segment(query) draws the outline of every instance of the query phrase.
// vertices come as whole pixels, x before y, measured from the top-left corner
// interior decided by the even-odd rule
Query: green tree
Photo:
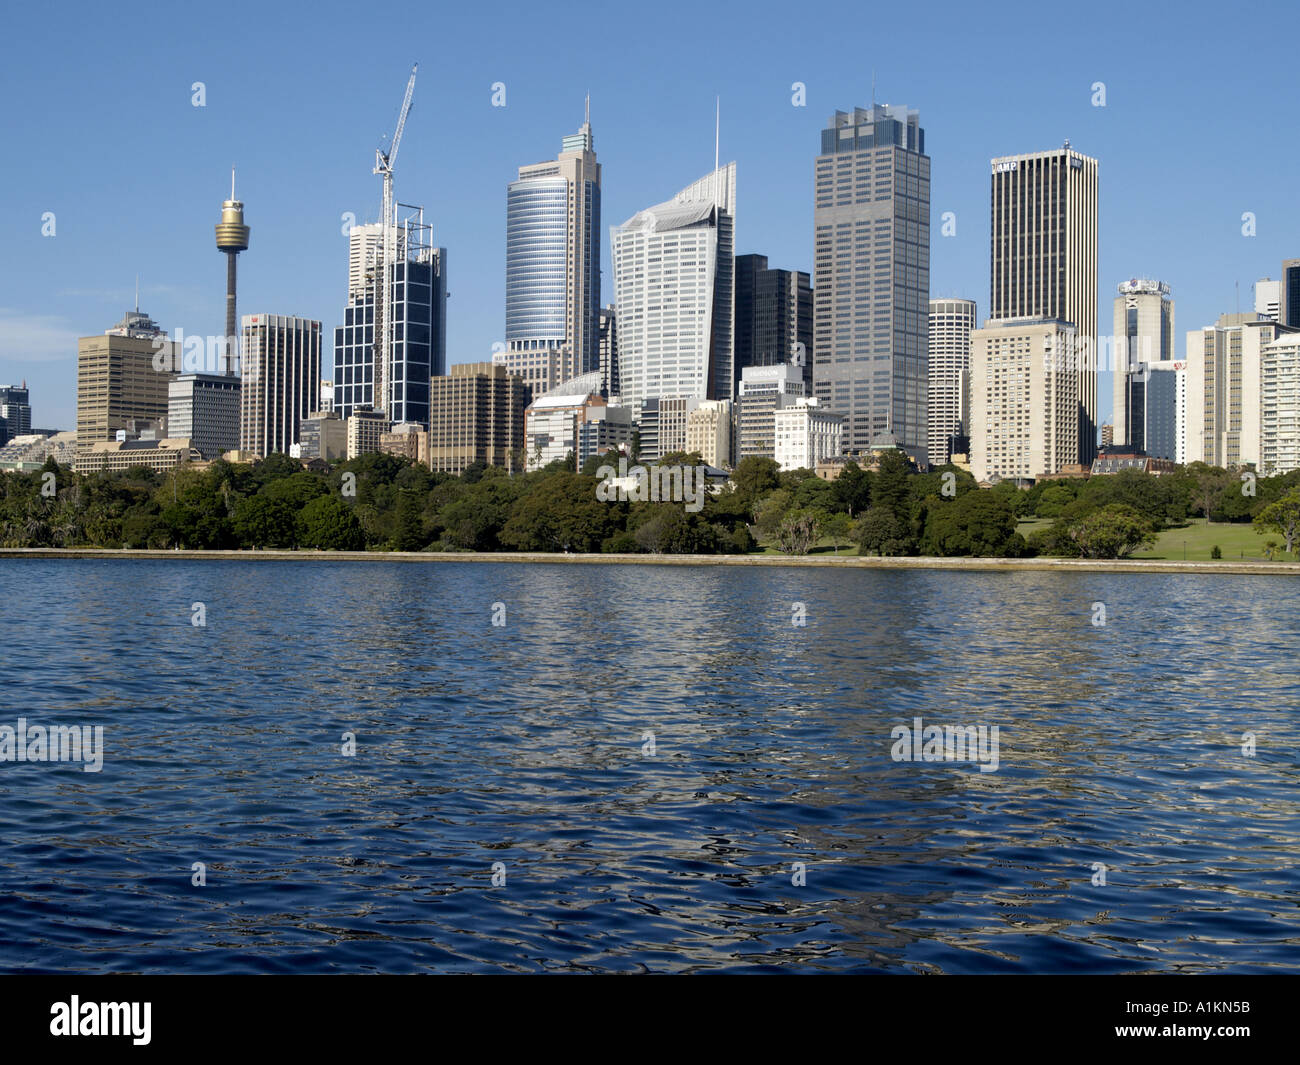
[[[1069,536],[1077,546],[1082,557],[1103,559],[1126,558],[1136,549],[1154,543],[1155,531],[1151,521],[1133,508],[1123,504],[1110,504],[1071,524],[1068,529]]]
[[[817,541],[819,529],[819,516],[817,512],[807,509],[796,509],[783,517],[777,530],[776,539],[782,552],[793,555],[806,555]]]
[[[878,554],[882,556],[896,556],[909,554],[911,546],[909,527],[888,506],[872,505],[858,521],[858,533],[859,553],[863,555]]]
[[[304,506],[297,516],[299,542],[302,546],[322,550],[335,550],[356,551],[365,549],[365,539],[361,525],[352,509],[339,498],[331,495],[323,495],[313,499]]]
[[[730,481],[748,513],[753,514],[756,507],[763,497],[778,488],[780,468],[774,460],[760,456],[749,456],[740,461],[730,477]]]
[[[824,516],[821,527],[822,534],[831,540],[835,551],[838,555],[841,544],[847,543],[851,538],[852,530],[852,520],[847,512],[836,512]]]
[[[625,513],[624,504],[599,501],[596,496],[597,481],[593,478],[569,472],[559,472],[544,477],[516,502],[500,537],[502,544],[524,551],[562,551],[595,552],[600,550],[603,542],[622,528]]]
[[[1284,549],[1289,554],[1295,550],[1298,534],[1300,534],[1300,489],[1292,489],[1275,502],[1263,508],[1254,519],[1255,528],[1261,532],[1277,532],[1284,537]]]
[[[927,554],[940,556],[1017,557],[1024,553],[1026,544],[1017,531],[1017,519],[1012,504],[1006,497],[994,495],[991,491],[974,490],[929,507],[922,549]]]
[[[295,512],[283,501],[268,498],[260,494],[240,500],[236,507],[233,522],[234,533],[243,546],[280,548],[295,546],[297,531]]]

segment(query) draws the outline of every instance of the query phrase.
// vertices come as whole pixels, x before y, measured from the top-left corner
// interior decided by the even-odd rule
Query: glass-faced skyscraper
[[[930,251],[930,163],[917,111],[895,106],[879,105],[834,113],[821,135],[821,150],[815,167],[814,328],[813,392],[827,408],[844,416],[843,445],[846,451],[862,451],[887,432],[920,464],[927,455],[927,359]]]
[[[398,206],[411,212],[399,225],[396,240],[397,256],[393,268],[393,322],[388,421],[394,423],[416,423],[428,428],[430,378],[446,373],[446,248],[432,248],[430,227],[423,223],[422,209]],[[375,264],[383,227],[376,223],[350,229],[349,296],[343,323],[334,330],[334,409],[344,420],[357,411],[373,409],[375,340],[374,315],[377,290],[381,287]]]
[[[543,351],[558,353],[560,382],[595,370],[599,367],[598,318],[600,303],[600,168],[595,155],[589,114],[578,133],[563,138],[561,150],[556,160],[520,167],[517,178],[507,189],[505,365],[513,370]]]

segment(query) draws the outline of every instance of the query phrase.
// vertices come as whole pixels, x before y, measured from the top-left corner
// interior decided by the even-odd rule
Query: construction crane
[[[373,393],[373,409],[381,412],[386,421],[391,415],[391,404],[388,392],[390,384],[389,367],[392,355],[392,289],[393,267],[397,258],[396,235],[396,213],[393,191],[393,171],[404,127],[411,108],[418,64],[414,64],[410,75],[395,130],[387,152],[377,148],[374,174],[382,176],[381,236],[378,269],[380,288],[376,302],[374,327],[375,347]]]

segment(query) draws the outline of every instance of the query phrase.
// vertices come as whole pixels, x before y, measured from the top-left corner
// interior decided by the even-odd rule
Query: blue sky
[[[738,161],[737,251],[766,253],[774,266],[811,270],[813,161],[829,114],[870,102],[873,69],[879,101],[919,108],[932,162],[932,295],[963,295],[987,308],[989,158],[1071,144],[1100,160],[1100,331],[1108,334],[1114,285],[1132,276],[1157,276],[1173,285],[1180,358],[1186,332],[1229,310],[1252,307],[1254,280],[1278,276],[1282,258],[1298,255],[1294,62],[1297,15],[1284,4],[1094,6],[949,3],[875,9],[852,3],[584,5],[546,4],[11,5],[0,73],[0,192],[0,383],[29,381],[36,426],[70,428],[75,422],[75,337],[104,331],[131,305],[138,273],[142,307],[168,329],[208,335],[223,330],[225,269],[212,234],[235,162],[252,242],[240,259],[240,313],[292,313],[338,324],[346,292],[345,211],[366,222],[378,215],[379,181],[371,172],[375,148],[391,132],[412,61],[421,63],[414,105],[397,161],[397,197],[422,205],[449,257],[449,362],[484,360],[503,333],[505,187],[519,165],[555,157],[562,136],[578,128],[587,91],[603,178],[603,301],[613,301],[607,229],[707,173],[713,162],[714,95],[721,95],[723,161]],[[956,212],[957,235],[939,236],[943,212]],[[205,82],[206,107],[191,106],[193,82]],[[506,107],[492,107],[492,84],[506,83]],[[806,107],[792,106],[792,83],[806,84]],[[55,212],[55,237],[41,236],[43,213]],[[1255,213],[1256,236],[1242,236],[1242,213]],[[1094,82],[1105,83],[1106,107],[1092,106]],[[1102,413],[1109,412],[1109,379],[1102,380]]]

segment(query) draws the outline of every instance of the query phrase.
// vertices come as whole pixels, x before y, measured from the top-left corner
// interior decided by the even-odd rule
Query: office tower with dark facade
[[[289,454],[291,447],[299,442],[301,422],[318,409],[321,359],[321,323],[296,317],[260,314],[241,316],[242,335],[240,449],[262,457],[275,453]]]
[[[821,152],[815,164],[813,392],[825,408],[844,416],[843,447],[853,453],[867,450],[875,439],[890,433],[915,461],[925,463],[927,452],[927,358],[930,255],[930,161],[917,111],[895,106],[877,105],[834,114],[821,134]]]
[[[25,382],[20,386],[0,386],[0,446],[17,437],[31,433],[31,411],[29,390]]]
[[[735,340],[737,384],[744,368],[752,366],[769,366],[784,363],[799,366],[806,382],[810,382],[813,345],[813,297],[809,275],[805,272],[769,268],[766,255],[749,254],[736,257]]]
[[[1097,451],[1098,207],[1098,161],[1073,150],[1068,142],[1060,149],[994,158],[991,165],[991,278],[990,325],[1015,319],[1071,324],[1079,379],[1077,393],[1079,405],[1078,462],[1090,463]]]
[[[1168,283],[1150,279],[1133,279],[1119,284],[1114,304],[1113,332],[1115,356],[1112,414],[1114,445],[1156,457],[1172,459],[1173,428],[1169,426],[1162,436],[1161,450],[1169,454],[1157,454],[1148,443],[1148,390],[1152,384],[1149,368],[1153,363],[1172,363],[1174,359],[1174,305]],[[1172,381],[1162,378],[1155,386],[1168,389]]]
[[[396,237],[397,256],[393,267],[392,350],[389,362],[389,406],[385,420],[391,423],[417,423],[427,428],[429,416],[429,379],[446,371],[447,249],[432,247],[431,228],[423,222],[423,209],[399,205],[399,212],[408,212],[398,223]],[[333,408],[344,420],[358,410],[374,410],[375,308],[377,293],[382,287],[375,263],[382,236],[381,225],[355,226],[350,232],[348,304],[344,312],[344,323],[334,329],[334,385]]]
[[[499,361],[517,373],[541,351],[557,355],[559,383],[598,369],[598,316],[600,305],[600,251],[601,169],[595,154],[589,114],[577,134],[564,136],[557,159],[522,167],[507,189],[506,245],[506,350]]]
[[[598,318],[598,335],[599,367],[605,396],[610,397],[621,395],[621,374],[617,324],[617,308],[613,305],[608,305],[600,310]]]
[[[1282,262],[1280,323],[1293,328],[1300,328],[1300,259],[1287,259]]]

